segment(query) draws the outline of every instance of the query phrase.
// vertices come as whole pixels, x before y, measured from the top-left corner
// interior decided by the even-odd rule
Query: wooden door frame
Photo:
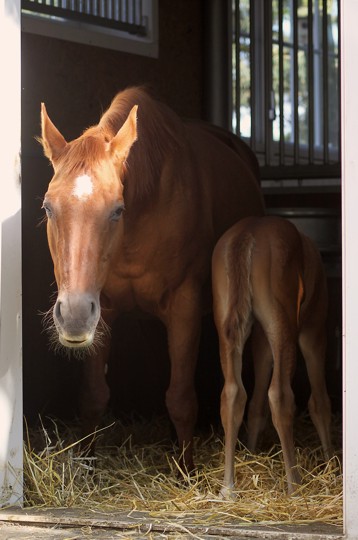
[[[21,29],[20,19],[21,11],[20,0],[0,0],[0,71],[3,75],[1,87],[2,114],[0,136],[0,169],[1,173],[0,188],[0,276],[1,280],[0,297],[0,478],[0,496],[1,504],[11,504],[20,503],[22,499],[22,456],[23,448],[22,425],[22,330],[21,297],[21,164],[20,157],[21,135],[21,51],[20,47]]]
[[[0,192],[0,216],[1,230],[0,273],[1,279],[0,312],[1,319],[0,334],[0,481],[2,504],[22,503],[22,354],[21,283],[21,202],[20,169],[21,101],[21,54],[20,49],[21,27],[21,0],[0,0],[0,71],[6,74],[6,84],[2,82],[2,123],[0,145],[0,169],[1,173]],[[344,531],[347,539],[358,539],[358,514],[357,510],[358,478],[358,432],[356,420],[358,408],[358,330],[356,326],[358,321],[358,243],[356,237],[358,229],[358,152],[356,143],[358,123],[358,71],[356,67],[356,52],[358,48],[358,35],[356,24],[358,17],[358,0],[343,0],[341,6],[342,72],[342,159],[343,301],[343,351],[344,373],[343,387],[344,431]]]

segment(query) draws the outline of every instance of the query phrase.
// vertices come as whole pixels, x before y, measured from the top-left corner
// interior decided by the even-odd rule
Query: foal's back
[[[280,217],[268,216],[261,218],[250,218],[239,221],[229,232],[232,238],[232,249],[229,255],[231,272],[241,272],[243,268],[234,262],[239,251],[238,246],[248,244],[250,253],[250,266],[247,270],[250,276],[253,315],[268,328],[273,324],[272,318],[273,313],[282,314],[290,325],[292,331],[297,331],[296,340],[301,329],[314,317],[324,323],[326,317],[327,299],[326,281],[320,254],[317,248],[309,238],[298,231],[292,223]]]
[[[292,223],[279,217],[267,216],[263,217],[251,217],[240,220],[224,234],[217,244],[213,256],[213,283],[214,293],[217,303],[215,310],[219,317],[219,324],[224,324],[227,335],[231,335],[238,326],[242,327],[251,324],[254,317],[268,329],[272,324],[273,313],[282,314],[281,321],[285,320],[296,332],[304,324],[305,318],[311,316],[312,303],[315,303],[315,310],[319,309],[319,317],[324,319],[327,301],[324,273],[319,251],[308,237],[302,235]]]

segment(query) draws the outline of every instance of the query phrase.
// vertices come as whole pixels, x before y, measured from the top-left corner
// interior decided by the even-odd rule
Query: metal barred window
[[[121,49],[157,57],[157,0],[22,0],[23,30],[74,41],[82,42],[104,47]],[[127,47],[120,46],[127,39]]]
[[[138,35],[146,35],[146,31],[145,22],[142,9],[142,0],[135,0],[131,2],[118,0],[45,0],[22,0],[22,10],[32,12],[41,15],[56,17],[103,26],[110,28],[114,28]]]
[[[248,140],[259,158],[264,177],[339,177],[340,168],[339,16],[339,0],[232,0],[233,24],[233,74],[233,130]]]

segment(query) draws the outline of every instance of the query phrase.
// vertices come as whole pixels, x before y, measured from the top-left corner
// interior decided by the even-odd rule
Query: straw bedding
[[[96,434],[96,457],[87,457],[80,450],[76,427],[69,428],[53,421],[42,423],[39,428],[27,431],[24,461],[25,507],[55,507],[90,508],[102,511],[147,511],[151,516],[177,520],[188,515],[193,523],[224,526],[235,521],[242,523],[266,523],[295,524],[319,522],[342,526],[342,469],[339,455],[324,463],[312,426],[305,417],[296,422],[295,430],[298,440],[297,456],[303,484],[292,497],[287,496],[281,448],[274,442],[270,449],[257,455],[250,454],[242,445],[238,445],[236,456],[236,498],[225,502],[218,496],[223,476],[223,438],[212,430],[208,435],[198,437],[195,442],[196,473],[189,478],[178,466],[176,449],[170,439],[170,428],[166,419],[160,418],[152,421],[140,420],[122,423],[117,420]],[[340,445],[339,420],[335,425],[336,443]],[[270,441],[270,433],[264,439]]]

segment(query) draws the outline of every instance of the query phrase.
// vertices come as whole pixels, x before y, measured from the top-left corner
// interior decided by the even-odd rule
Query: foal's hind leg
[[[221,365],[224,377],[224,386],[221,395],[221,419],[224,430],[225,438],[225,461],[224,484],[220,494],[226,499],[231,496],[234,485],[234,468],[235,452],[239,429],[242,422],[247,396],[242,380],[242,355],[244,346],[250,330],[251,324],[247,320],[236,332],[237,336],[235,340],[234,331],[230,339],[226,336],[225,329],[218,326]]]
[[[267,335],[270,342],[274,363],[273,372],[268,394],[273,423],[278,434],[281,443],[288,485],[288,492],[291,493],[295,490],[295,485],[300,484],[300,476],[296,468],[296,461],[293,432],[293,428],[295,408],[295,403],[293,391],[291,385],[296,363],[296,337],[293,325],[289,324],[285,313],[272,313],[272,319],[275,319],[274,324],[266,326]]]
[[[257,321],[254,325],[252,333],[252,351],[254,367],[254,388],[252,397],[250,401],[248,412],[248,430],[247,447],[252,453],[256,449],[258,439],[266,424],[268,413],[268,403],[267,394],[272,371],[272,352],[268,341],[260,324]]]
[[[330,433],[331,417],[331,406],[326,387],[325,372],[326,337],[325,330],[322,324],[318,324],[314,321],[308,321],[300,332],[299,339],[299,345],[305,360],[308,375],[311,387],[311,394],[308,404],[310,415],[320,438],[326,460],[332,456],[331,432]]]

